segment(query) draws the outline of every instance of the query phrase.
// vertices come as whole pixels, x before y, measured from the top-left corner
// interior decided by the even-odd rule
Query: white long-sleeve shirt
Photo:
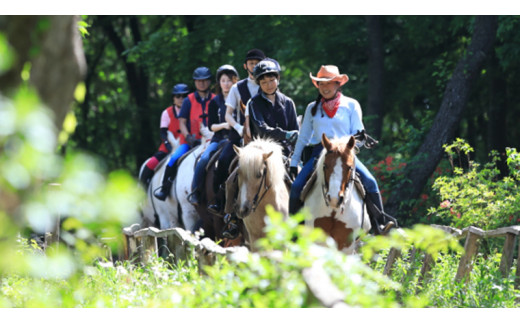
[[[290,165],[295,167],[299,164],[304,147],[308,145],[315,145],[321,142],[322,134],[325,133],[328,138],[340,138],[348,135],[352,135],[365,128],[362,122],[362,112],[358,101],[352,98],[342,95],[339,107],[333,118],[331,118],[323,111],[321,102],[319,103],[316,114],[312,117],[311,110],[316,101],[311,102],[306,108],[303,121]]]

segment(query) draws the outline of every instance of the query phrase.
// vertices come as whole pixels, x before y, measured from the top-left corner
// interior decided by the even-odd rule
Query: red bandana
[[[333,118],[337,111],[339,107],[340,103],[341,94],[338,92],[334,98],[327,100],[326,101],[323,97],[321,100],[322,105],[323,109],[330,118]]]

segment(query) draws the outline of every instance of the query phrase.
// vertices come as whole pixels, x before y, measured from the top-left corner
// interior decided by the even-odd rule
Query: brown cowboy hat
[[[338,81],[341,86],[348,82],[349,78],[346,74],[340,74],[337,66],[333,65],[322,65],[315,78],[314,76],[313,78],[312,73],[309,73],[311,79],[315,86],[318,88],[317,82],[324,81],[322,82],[334,81]]]

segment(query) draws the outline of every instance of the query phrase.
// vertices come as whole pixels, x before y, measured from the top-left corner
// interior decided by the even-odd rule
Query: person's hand
[[[205,126],[201,123],[200,129],[199,131],[201,135],[205,138],[209,138],[212,137],[213,133],[209,130],[209,128]]]
[[[369,149],[373,148],[377,143],[378,145],[378,141],[373,138],[367,134],[365,134],[365,142],[364,146],[368,149]]]
[[[172,147],[169,141],[167,139],[166,141],[165,139],[164,144],[169,154],[172,150]]]
[[[233,127],[242,138],[243,135],[243,131],[244,127],[238,123],[236,123]]]
[[[293,182],[296,178],[298,174],[298,167],[292,166],[289,169],[289,176]]]
[[[230,123],[225,122],[223,123],[222,124],[223,129],[230,130],[231,128],[229,124]]]
[[[195,135],[191,134],[188,134],[186,137],[186,142],[190,147],[194,147],[195,143],[196,140]]]
[[[291,131],[287,131],[286,134],[286,139],[289,143],[294,144],[296,141],[298,137],[298,132],[297,130],[293,130]]]

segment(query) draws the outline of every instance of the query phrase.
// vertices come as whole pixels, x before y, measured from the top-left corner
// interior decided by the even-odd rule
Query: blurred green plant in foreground
[[[117,238],[121,236],[121,226],[135,222],[138,218],[138,203],[142,198],[142,194],[133,178],[126,172],[116,171],[105,176],[101,162],[87,153],[69,153],[65,159],[57,154],[57,135],[50,112],[40,104],[37,95],[25,85],[20,87],[11,99],[0,95],[0,251],[4,255],[0,261],[0,275],[7,273],[23,273],[35,276],[66,278],[83,269],[83,265],[90,263],[95,259],[106,254],[98,242],[103,238]],[[59,219],[62,223],[61,239],[71,248],[61,248],[58,244],[51,246],[45,255],[37,252],[21,255],[15,251],[22,240],[30,237],[30,232],[40,236],[51,229]],[[113,250],[117,250],[120,239],[113,239],[107,242]],[[26,243],[36,247],[33,242]]]

